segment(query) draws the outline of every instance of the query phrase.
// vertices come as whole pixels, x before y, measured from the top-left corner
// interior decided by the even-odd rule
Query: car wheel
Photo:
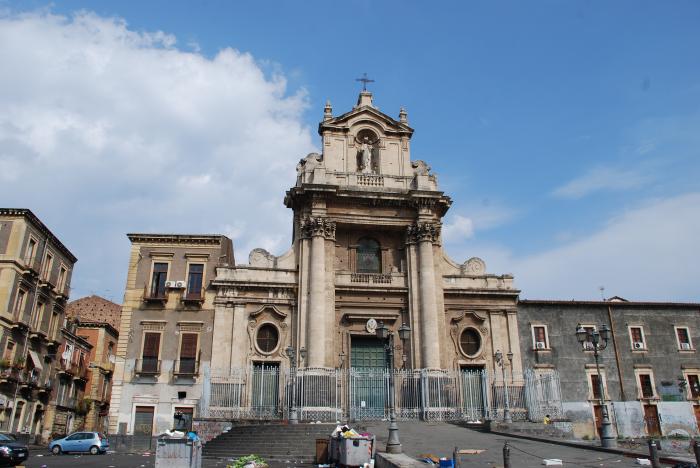
[[[99,454],[99,448],[96,446],[92,446],[89,451],[91,455],[95,455]]]
[[[60,455],[62,451],[60,446],[59,445],[55,445],[51,450],[54,455]]]

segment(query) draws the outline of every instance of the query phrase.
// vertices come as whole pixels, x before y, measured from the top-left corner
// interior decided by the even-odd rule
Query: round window
[[[468,356],[472,356],[476,355],[479,351],[481,347],[481,336],[478,331],[472,328],[465,328],[460,337],[460,345],[463,353]]]
[[[270,324],[263,324],[258,330],[256,340],[257,345],[260,350],[265,353],[270,353],[274,351],[278,344],[279,335],[276,327]]]

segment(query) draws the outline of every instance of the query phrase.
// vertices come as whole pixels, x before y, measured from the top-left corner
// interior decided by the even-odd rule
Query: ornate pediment
[[[269,304],[265,304],[259,309],[255,311],[250,313],[250,319],[254,319],[266,312],[268,312],[272,315],[276,316],[280,320],[285,320],[288,314],[279,310],[275,305]]]
[[[474,321],[479,322],[485,322],[487,318],[486,315],[481,315],[480,313],[473,311],[464,311],[452,317],[451,321],[453,324],[457,324],[467,317],[471,317]]]

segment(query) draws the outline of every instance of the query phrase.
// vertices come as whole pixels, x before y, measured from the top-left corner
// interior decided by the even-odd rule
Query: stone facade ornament
[[[376,332],[377,324],[376,320],[374,318],[370,318],[366,323],[366,327],[365,327],[368,333],[373,334]]]
[[[255,248],[257,249],[253,249],[249,255],[249,265],[255,267],[270,268],[274,267],[275,260],[275,256],[270,253],[264,249],[260,248]]]
[[[301,230],[303,237],[309,238],[311,237],[320,236],[330,240],[334,240],[336,231],[336,223],[324,217],[310,217],[305,218],[302,222]]]
[[[418,242],[426,241],[433,243],[439,242],[441,229],[441,225],[438,223],[424,222],[420,222],[415,224],[408,226],[406,232],[406,244],[414,244]]]
[[[297,174],[308,171],[313,171],[317,167],[323,164],[322,161],[322,156],[317,153],[309,153],[306,157],[300,160],[296,167]]]
[[[462,266],[462,273],[468,275],[483,275],[486,271],[486,267],[485,262],[481,259],[477,257],[473,257],[466,261]]]
[[[411,165],[413,169],[414,173],[414,175],[429,175],[431,168],[428,164],[421,160],[416,160],[411,162]]]

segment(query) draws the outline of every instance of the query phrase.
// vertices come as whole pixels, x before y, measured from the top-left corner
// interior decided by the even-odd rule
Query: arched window
[[[356,270],[359,273],[381,273],[381,250],[380,245],[376,240],[369,238],[363,238],[359,240],[357,249]]]

